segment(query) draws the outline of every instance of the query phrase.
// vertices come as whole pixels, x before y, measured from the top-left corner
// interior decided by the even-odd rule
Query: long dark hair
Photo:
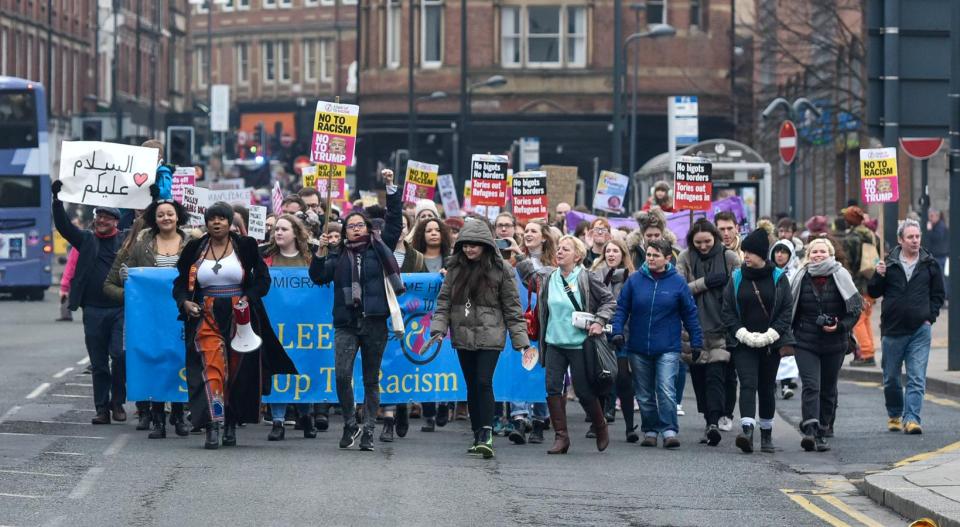
[[[448,269],[448,275],[451,279],[452,301],[456,304],[464,303],[469,299],[474,298],[477,292],[487,288],[496,287],[491,278],[492,272],[497,269],[502,270],[501,258],[488,244],[478,244],[484,249],[478,260],[471,260],[463,253],[462,244],[458,243],[455,251],[449,260]]]
[[[701,218],[693,223],[686,236],[687,248],[696,250],[693,241],[695,235],[699,233],[704,232],[711,234],[714,239],[714,244],[722,244],[722,239],[718,229],[714,224],[705,218]]]
[[[450,233],[449,229],[443,221],[438,218],[430,218],[418,223],[412,237],[411,242],[413,248],[422,253],[426,254],[427,246],[425,236],[425,232],[429,223],[436,223],[440,231],[441,239],[441,254],[445,257],[450,254],[452,246]]]

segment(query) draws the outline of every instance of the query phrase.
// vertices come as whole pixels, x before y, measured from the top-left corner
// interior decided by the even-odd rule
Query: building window
[[[402,25],[402,7],[399,0],[388,0],[386,11],[386,66],[389,68],[399,68],[400,64]]]
[[[705,0],[690,0],[690,26],[705,30],[704,16]]]
[[[277,7],[277,0],[263,0],[262,7],[266,9],[273,9]]]
[[[333,66],[333,51],[332,40],[328,39],[310,40],[305,40],[303,44],[304,56],[304,79],[308,82],[329,82],[332,80]]]
[[[272,83],[276,81],[275,58],[275,46],[273,42],[263,42],[261,47],[263,78],[265,83]]]
[[[211,0],[205,0],[207,1],[202,1],[196,4],[197,13],[204,14],[208,13],[208,9],[209,1]]]
[[[441,0],[423,0],[421,12],[421,66],[429,68],[440,67],[442,63],[443,37],[443,6]]]
[[[658,23],[667,24],[667,0],[648,0],[646,10],[646,17],[648,25]]]
[[[582,7],[567,7],[566,15],[567,17],[566,48],[566,65],[576,67],[586,67],[587,33],[586,28],[587,22],[586,9]]]
[[[72,91],[70,84],[69,72],[71,63],[69,50],[65,48],[61,48],[62,58],[61,62],[62,66],[61,82],[62,86],[61,91],[61,113],[67,115],[69,110],[68,103],[68,96]]]
[[[291,8],[292,6],[292,0],[279,0],[279,6],[282,8]]]
[[[207,86],[206,81],[208,72],[207,69],[207,58],[206,49],[202,47],[196,47],[194,50],[193,65],[194,63],[194,85],[198,88],[204,88]]]
[[[342,4],[345,5],[357,5],[357,0],[342,0]]]
[[[51,77],[48,84],[51,88],[56,85],[57,77],[58,73],[57,66],[57,53],[51,53]],[[56,100],[55,98],[51,97],[51,107],[55,106]],[[55,109],[51,108],[52,113],[56,113]]]
[[[221,6],[222,10],[225,12],[231,12],[233,11],[235,6],[234,7],[235,1],[233,0],[224,0]]]
[[[304,0],[304,6],[307,7],[316,7],[320,4],[320,0]]]
[[[180,63],[181,63],[180,53],[175,50],[171,50],[170,57],[170,69],[172,92],[181,93],[183,92]],[[103,67],[102,61],[101,62],[101,67]],[[101,78],[105,77],[103,74]]]
[[[41,83],[47,84],[45,65],[45,59],[46,41],[42,39],[38,39],[38,43],[39,47],[37,55],[38,61],[38,73],[37,78],[43,79]]]
[[[332,82],[335,68],[334,46],[332,39],[320,40],[321,60],[320,80],[324,82]]]
[[[4,27],[0,32],[0,75],[8,75],[8,60],[7,56],[8,50],[8,29]]]
[[[235,48],[236,58],[236,62],[237,82],[244,85],[249,84],[249,65],[248,48],[246,43],[238,43]]]
[[[552,68],[567,67],[585,67],[587,60],[587,17],[586,8],[582,6],[545,6],[537,5],[525,7],[507,6],[501,8],[501,64],[506,67]]]
[[[78,77],[82,69],[80,65],[81,58],[79,52],[75,51],[74,50],[72,64],[72,73],[74,80],[74,85],[78,87],[77,89],[69,90],[72,95],[71,100],[71,107],[73,113],[80,109],[80,104],[79,100],[80,88],[79,90],[80,81]]]
[[[528,20],[527,28],[528,32],[527,39],[527,65],[546,67],[560,65],[561,56],[560,52],[561,40],[561,8],[554,6],[531,6],[527,8]]]
[[[237,5],[237,10],[240,11],[249,10],[250,8],[250,0],[238,0]]]
[[[291,64],[290,41],[281,41],[276,44],[279,52],[279,77],[282,82],[289,82],[291,79]]]
[[[503,66],[520,66],[522,49],[521,42],[522,38],[521,19],[521,9],[518,7],[503,7],[501,10],[501,32],[502,36],[501,49],[501,62]]]

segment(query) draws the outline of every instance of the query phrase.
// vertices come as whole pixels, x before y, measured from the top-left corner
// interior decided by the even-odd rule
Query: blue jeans
[[[684,393],[688,369],[686,363],[680,360],[678,371],[675,380],[675,392],[677,404],[682,404],[683,396]]]
[[[629,358],[634,377],[634,384],[641,414],[641,430],[645,436],[654,436],[661,434],[665,437],[677,436],[678,430],[676,383],[676,378],[679,369],[680,353],[666,353],[659,355],[651,355],[631,354]]]
[[[911,421],[920,424],[920,415],[924,398],[927,366],[931,342],[931,325],[924,324],[911,335],[899,336],[883,336],[881,362],[886,409],[889,417],[902,417],[904,421]],[[901,372],[904,364],[906,368],[907,384],[905,394],[901,384]]]
[[[545,421],[548,415],[546,403],[532,403],[527,402],[523,403],[510,403],[510,418],[521,417],[529,417],[535,420],[541,421]]]
[[[289,403],[270,403],[271,414],[273,421],[285,421],[286,410]],[[311,414],[311,405],[308,403],[292,403],[296,407],[300,417]]]

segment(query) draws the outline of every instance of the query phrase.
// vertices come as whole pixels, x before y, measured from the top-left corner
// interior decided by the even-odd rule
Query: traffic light
[[[166,162],[178,166],[192,166],[195,141],[195,129],[191,126],[171,126],[167,128],[167,143]]]

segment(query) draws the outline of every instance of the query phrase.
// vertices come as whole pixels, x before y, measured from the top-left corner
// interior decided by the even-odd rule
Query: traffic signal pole
[[[950,253],[949,260],[953,263],[952,268],[960,263],[960,194],[960,142],[960,2],[953,2],[951,16],[951,47],[952,51],[951,64],[951,80],[949,93],[950,123],[949,139],[950,187],[949,209],[950,221]],[[953,371],[960,370],[960,310],[952,309],[960,299],[960,276],[949,279],[950,287],[949,293],[950,303],[948,345],[948,370]],[[925,222],[927,218],[921,218]]]

